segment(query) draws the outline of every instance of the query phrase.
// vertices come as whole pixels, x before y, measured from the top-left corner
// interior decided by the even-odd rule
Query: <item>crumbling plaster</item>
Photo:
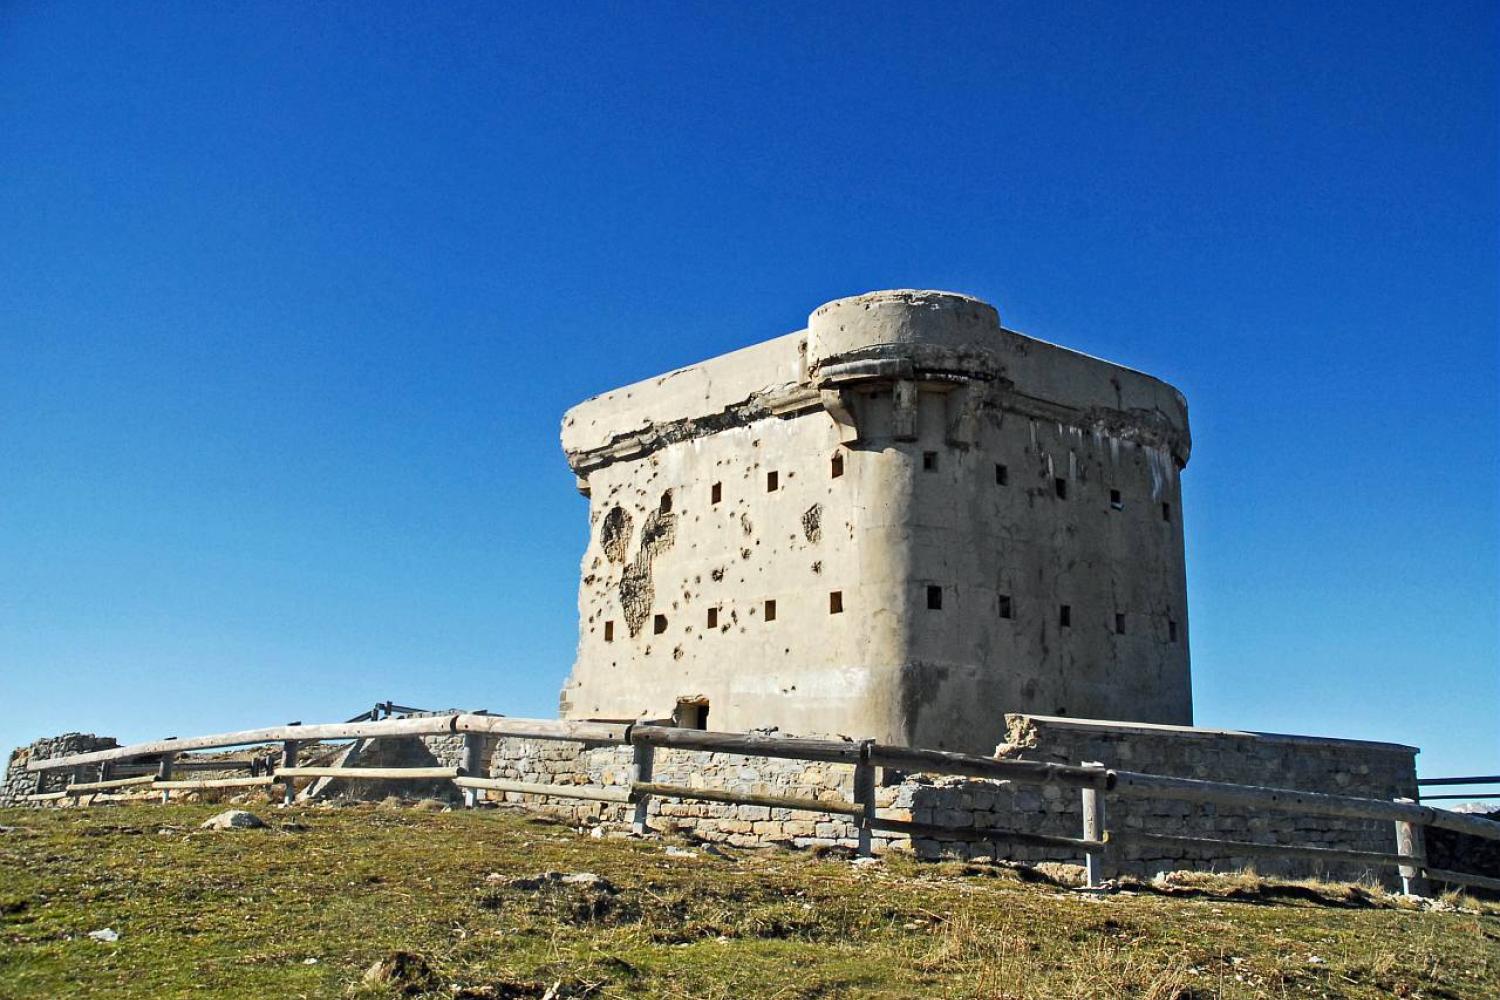
[[[939,292],[893,291],[837,300],[813,312],[807,329],[596,397],[567,412],[563,446],[590,504],[590,539],[581,564],[579,655],[560,702],[568,718],[663,718],[683,701],[707,701],[712,728],[830,733],[981,752],[992,750],[1011,711],[1181,724],[1192,722],[1179,475],[1191,449],[1184,399],[1152,377],[1003,329],[993,308],[972,298]]]

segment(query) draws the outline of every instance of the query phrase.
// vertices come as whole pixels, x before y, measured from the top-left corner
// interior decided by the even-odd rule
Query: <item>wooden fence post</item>
[[[169,753],[162,755],[158,765],[157,776],[157,781],[169,781],[172,777],[175,755]],[[170,800],[170,789],[161,789],[161,804],[167,804]]]
[[[298,740],[285,740],[282,745],[281,768],[292,768],[297,766],[299,748],[300,744]],[[294,800],[294,779],[289,777],[285,779],[283,805],[291,805]]]
[[[484,777],[481,759],[483,751],[481,736],[474,733],[465,733],[461,766],[464,775],[472,777]],[[464,788],[463,793],[463,801],[466,808],[474,809],[478,801],[478,790],[473,788]]]
[[[632,786],[636,783],[650,783],[653,777],[654,757],[654,746],[646,743],[633,744]],[[638,795],[635,802],[632,826],[632,832],[637,835],[643,835],[649,832],[648,817],[649,795],[643,793]]]
[[[1398,868],[1404,895],[1430,896],[1430,883],[1423,873],[1426,865],[1425,829],[1416,822],[1397,820],[1395,824],[1397,854],[1420,859],[1420,867],[1403,865]],[[1396,798],[1397,802],[1414,802],[1410,799]]]
[[[1082,766],[1101,769],[1098,783],[1092,787],[1084,787],[1081,791],[1083,820],[1082,835],[1085,840],[1103,840],[1106,835],[1106,813],[1103,787],[1104,775],[1102,762],[1083,762]],[[1091,889],[1101,886],[1108,876],[1105,853],[1105,848],[1086,850],[1086,868],[1087,884]]]
[[[875,765],[868,761],[869,747],[874,741],[864,741],[861,747],[861,761],[855,765],[853,785],[853,802],[863,810],[855,819],[857,831],[857,854],[861,857],[872,857],[872,824],[876,816],[876,784]]]

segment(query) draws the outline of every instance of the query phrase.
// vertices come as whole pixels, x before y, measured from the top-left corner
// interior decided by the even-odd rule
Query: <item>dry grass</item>
[[[1126,997],[1155,1000],[1221,997],[1500,997],[1500,908],[1459,898],[1427,913],[1372,888],[1321,883],[1280,883],[1254,875],[1181,874],[1103,897],[1065,888],[1072,873],[960,864],[923,865],[900,858],[870,867],[771,850],[730,858],[668,856],[659,841],[593,840],[552,823],[493,812],[439,812],[393,807],[258,809],[271,830],[209,834],[195,829],[218,806],[188,804],[0,813],[0,901],[0,997],[440,997],[643,996],[724,997]],[[598,873],[605,883],[579,884],[529,878],[545,871]],[[121,933],[115,944],[90,940],[87,932],[107,926]]]

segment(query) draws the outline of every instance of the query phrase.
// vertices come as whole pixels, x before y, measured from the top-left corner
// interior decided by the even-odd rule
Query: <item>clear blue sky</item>
[[[349,715],[380,699],[551,716],[576,643],[574,582],[587,520],[556,440],[563,409],[604,389],[792,330],[823,300],[889,286],[953,288],[995,302],[1006,325],[1165,377],[1189,397],[1196,447],[1184,479],[1196,705],[1201,724],[1415,742],[1427,773],[1500,769],[1497,337],[1497,7],[1492,3],[785,5],[776,14],[726,5],[8,4],[0,10],[0,745],[76,728],[134,739]]]

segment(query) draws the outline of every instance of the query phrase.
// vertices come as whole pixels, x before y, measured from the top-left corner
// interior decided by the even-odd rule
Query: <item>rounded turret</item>
[[[996,309],[983,301],[957,293],[926,290],[899,289],[872,292],[831,301],[814,310],[808,320],[808,363],[812,372],[839,363],[880,358],[905,358],[925,367],[924,362],[942,368],[964,357],[971,361],[989,358],[999,349],[1000,323]]]

